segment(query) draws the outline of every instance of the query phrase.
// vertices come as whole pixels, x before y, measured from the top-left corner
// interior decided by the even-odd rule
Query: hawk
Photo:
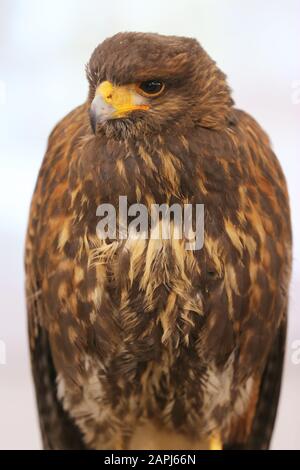
[[[288,195],[284,176],[266,134],[252,117],[235,107],[225,76],[195,39],[142,33],[120,33],[107,39],[95,49],[87,66],[88,99],[61,120],[51,133],[32,201],[26,245],[26,287],[31,358],[43,444],[46,449],[264,449],[269,447],[279,397],[286,333],[288,296],[291,262],[291,232]],[[204,238],[202,249],[186,250],[184,238],[166,238],[120,237],[100,238],[96,229],[98,221],[97,208],[102,204],[110,204],[118,211],[119,196],[126,196],[128,205],[141,204],[150,209],[151,204],[204,205]]]

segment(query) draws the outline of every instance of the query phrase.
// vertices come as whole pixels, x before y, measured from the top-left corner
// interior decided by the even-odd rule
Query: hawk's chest
[[[159,145],[150,152],[149,147],[141,145],[124,149],[116,148],[102,149],[97,164],[87,165],[87,161],[79,165],[80,189],[75,201],[81,205],[78,211],[74,205],[73,239],[80,247],[80,255],[77,260],[79,276],[74,273],[74,285],[80,299],[77,314],[87,323],[87,327],[96,329],[99,323],[99,336],[110,334],[109,348],[118,350],[120,344],[125,344],[127,359],[140,357],[141,362],[157,357],[162,346],[170,345],[176,350],[193,349],[197,358],[202,352],[204,343],[210,355],[214,355],[214,338],[229,337],[222,348],[225,358],[232,350],[232,334],[227,335],[232,329],[226,290],[224,286],[224,252],[230,251],[230,245],[222,238],[224,221],[221,211],[220,201],[226,188],[225,180],[221,191],[219,174],[211,171],[219,169],[213,156],[209,168],[200,148],[198,156],[188,148],[188,142],[182,137],[178,137],[178,147]],[[188,246],[190,232],[195,232],[200,245],[194,250]],[[89,316],[82,312],[82,300],[89,303]],[[198,214],[201,220],[197,220],[197,206],[204,205],[204,210]],[[152,217],[152,210],[160,210],[158,217]],[[207,320],[213,302],[215,312]],[[219,315],[224,319],[216,324],[215,318]],[[191,209],[189,214],[184,212],[188,205]],[[103,355],[109,354],[103,346]]]
[[[73,292],[71,308],[78,324],[76,347],[81,349],[80,381],[91,401],[82,400],[80,406],[87,415],[91,414],[96,424],[106,422],[101,410],[105,409],[116,417],[116,422],[126,415],[133,421],[139,416],[158,416],[169,427],[201,428],[201,423],[206,423],[208,428],[214,424],[211,414],[216,406],[228,407],[231,401],[233,370],[234,330],[232,312],[234,299],[230,282],[236,282],[235,277],[224,279],[224,256],[231,251],[222,228],[223,220],[221,202],[226,187],[222,189],[213,175],[204,183],[205,171],[198,161],[184,161],[170,152],[157,151],[152,155],[143,147],[136,156],[129,152],[126,157],[100,161],[93,174],[85,172],[76,201],[80,210],[74,206],[73,241],[78,247],[72,276]],[[165,238],[161,231],[153,237],[145,236],[145,228],[141,219],[142,230],[133,232],[130,227],[137,209],[145,208],[147,214],[144,221],[151,219],[151,205],[177,205],[181,211],[186,204],[204,204],[204,245],[198,250],[187,249],[186,239],[175,234],[176,211],[168,218],[170,229]],[[126,198],[126,209],[120,223],[120,197]],[[111,231],[103,223],[99,231],[99,222],[105,220],[107,225],[115,217]],[[162,218],[158,217],[155,223],[162,229]],[[127,226],[119,237],[125,221]],[[218,399],[222,390],[223,402]],[[195,223],[195,209],[191,218]]]

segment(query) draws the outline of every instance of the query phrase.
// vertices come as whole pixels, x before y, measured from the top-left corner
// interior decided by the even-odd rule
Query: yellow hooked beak
[[[136,110],[148,110],[147,99],[137,93],[135,84],[131,84],[120,86],[116,86],[108,81],[104,81],[97,87],[94,99],[93,99],[90,110],[90,114],[92,127],[95,133],[96,126],[98,122],[104,122],[111,119],[117,119],[123,117],[130,112]]]

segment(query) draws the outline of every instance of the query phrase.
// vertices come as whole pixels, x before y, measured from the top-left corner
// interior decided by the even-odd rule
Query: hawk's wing
[[[268,357],[264,372],[262,378],[256,410],[250,435],[246,444],[246,448],[251,449],[268,449],[270,444],[277,411],[281,385],[282,373],[284,358],[287,323],[286,316],[282,322],[279,328]]]
[[[62,406],[57,397],[56,371],[52,359],[47,330],[39,323],[41,303],[40,292],[29,292],[27,287],[27,296],[29,323],[30,346],[32,370],[35,385],[35,389],[39,415],[40,426],[42,435],[43,447],[48,450],[79,449],[84,449],[84,445],[80,432],[73,422],[71,417],[63,410]]]
[[[59,172],[53,163],[53,152],[49,151],[49,146],[39,175],[31,205],[28,230],[27,232],[25,262],[26,278],[26,290],[29,336],[30,344],[31,361],[43,443],[44,449],[83,449],[84,445],[80,432],[68,414],[64,410],[57,396],[57,385],[56,380],[57,374],[53,361],[49,340],[48,332],[44,325],[46,313],[42,290],[42,280],[38,266],[41,217],[42,218],[43,197],[47,196],[44,186],[44,174],[48,164],[55,176],[59,177]],[[49,143],[58,145],[62,127],[59,123],[54,129],[49,138]],[[80,127],[80,120],[76,121],[76,116],[81,113],[83,107],[78,107],[64,119],[74,126],[73,122],[77,122],[77,127]]]
[[[249,408],[236,425],[234,429],[234,434],[230,442],[223,447],[228,450],[238,449],[259,450],[265,450],[269,448],[276,417],[280,392],[284,359],[287,324],[287,319],[285,315],[282,321],[272,345],[259,386],[257,400],[255,398],[255,409],[253,417],[252,403],[250,403]],[[241,433],[247,433],[247,438],[242,444],[239,439]],[[246,430],[248,421],[252,422],[249,434]],[[235,436],[238,436],[237,443],[235,440]]]

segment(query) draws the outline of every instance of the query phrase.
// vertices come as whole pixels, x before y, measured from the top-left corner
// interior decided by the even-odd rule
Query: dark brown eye
[[[161,94],[164,89],[165,86],[163,82],[159,80],[147,80],[149,81],[145,81],[141,82],[138,86],[139,90],[143,94],[147,96],[156,96],[160,94]]]

